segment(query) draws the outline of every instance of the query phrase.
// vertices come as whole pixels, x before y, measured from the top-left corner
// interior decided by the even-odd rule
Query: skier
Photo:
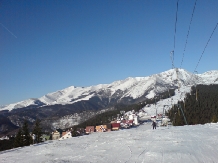
[[[156,122],[154,120],[152,123],[153,129],[156,129]]]

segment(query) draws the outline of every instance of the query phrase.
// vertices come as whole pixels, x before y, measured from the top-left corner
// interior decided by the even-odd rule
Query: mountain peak
[[[44,105],[50,105],[61,104],[63,105],[68,104],[72,104],[83,100],[87,101],[94,97],[102,99],[103,98],[108,99],[108,104],[111,103],[111,99],[115,99],[113,101],[129,103],[124,99],[128,99],[129,102],[133,101],[137,101],[137,99],[150,98],[152,94],[160,93],[168,89],[177,88],[183,86],[188,86],[196,84],[209,84],[218,83],[218,70],[214,70],[206,72],[202,74],[194,74],[187,71],[183,69],[175,69],[171,69],[160,73],[145,77],[129,77],[123,80],[115,81],[110,84],[100,84],[88,87],[79,87],[71,86],[61,90],[55,92],[49,93],[45,95],[40,98],[33,98],[29,99],[16,103],[1,107],[0,110],[12,110],[16,108],[29,107],[27,106],[33,105],[37,107]]]

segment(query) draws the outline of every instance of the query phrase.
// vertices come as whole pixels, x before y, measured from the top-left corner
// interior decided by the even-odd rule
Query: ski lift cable
[[[179,0],[177,0],[176,11],[176,18],[175,23],[174,36],[174,40],[173,49],[170,53],[170,56],[172,64],[172,69],[174,69],[174,55],[175,47],[176,43],[175,45],[176,41],[176,32],[177,28],[176,30],[177,26],[177,20],[178,10],[178,6]],[[172,86],[173,84],[173,79],[171,75]],[[172,104],[172,100],[173,100],[171,96],[171,106]]]
[[[176,9],[176,18],[175,23],[174,38],[174,42],[173,49],[170,54],[170,56],[172,64],[172,69],[176,68],[175,67],[174,62],[174,57],[176,45],[176,36],[177,28],[178,12],[179,0],[177,0]],[[184,50],[181,64],[180,68],[181,67],[183,62],[184,54],[186,47],[188,39],[189,34],[192,21],[195,10],[195,8],[197,0],[195,0],[195,2],[191,18],[190,22],[187,36]],[[177,79],[179,82],[178,77],[178,72],[179,74],[177,67],[176,69],[176,73]],[[178,83],[179,85],[180,88],[180,83]]]
[[[216,78],[215,78],[212,84],[215,84],[216,81],[218,81],[218,77]]]
[[[183,63],[184,57],[185,52],[188,40],[190,30],[192,21],[193,19],[194,14],[197,1],[198,0],[195,0],[195,1],[192,13],[191,19],[189,25],[188,31],[186,39],[186,41],[184,49],[181,63],[180,68],[181,68]],[[173,64],[174,60],[174,57],[175,43],[176,27],[177,19],[178,8],[178,4],[179,0],[177,2],[176,20],[175,25],[174,43],[174,49],[171,53],[172,67],[173,69],[174,67],[174,62]],[[177,80],[179,85],[178,92],[179,90],[181,85],[180,84],[182,83],[179,83],[178,73],[181,73],[177,70],[179,69],[176,69]]]
[[[170,58],[171,58],[172,66],[172,70],[174,67],[174,51],[171,51]]]
[[[194,75],[194,73],[198,72],[196,71],[199,64],[206,49],[215,31],[218,25],[218,23],[217,23],[212,32],[207,42],[201,55],[194,70],[194,71],[191,76],[190,80],[191,82]]]
[[[170,53],[170,56],[172,64],[172,69],[175,69],[174,61],[174,57],[176,44],[176,35],[177,27],[178,13],[179,0],[177,0],[176,9],[176,18],[175,22],[174,35],[173,49]],[[173,99],[171,96],[171,105],[174,109],[173,103]],[[171,75],[172,86],[173,84],[173,79]]]
[[[181,63],[180,68],[182,67],[183,62],[184,58],[184,54],[186,49],[187,44],[190,30],[192,21],[193,19],[194,14],[197,2],[197,0],[195,0],[195,3],[193,9],[191,18],[188,31],[186,39],[186,41],[184,49]],[[207,42],[201,55],[196,66],[194,70],[195,73],[196,71],[198,66],[207,47],[216,29],[218,25],[218,23],[217,23]],[[174,49],[171,53],[172,67],[173,69],[174,67],[174,60],[175,44],[176,28],[177,20],[178,6],[179,0],[177,2],[177,5],[176,17],[175,26],[174,41]],[[192,78],[194,74],[192,75],[190,80],[192,80]],[[197,97],[196,95],[196,99],[197,101]],[[215,80],[214,83],[216,80],[215,78]],[[178,74],[177,75],[178,77]],[[197,96],[197,93],[196,94]]]
[[[217,80],[218,82],[218,78],[217,77],[214,81],[214,84]]]
[[[179,0],[177,0],[176,16],[175,25],[174,32],[174,36],[173,49],[171,52],[171,55],[170,55],[172,63],[172,68],[174,68],[174,56],[176,44],[176,37],[177,25],[177,21],[178,17],[177,19],[178,11],[178,6]]]
[[[181,69],[183,62],[184,58],[184,54],[186,49],[187,44],[189,35],[191,25],[194,14],[197,1],[198,0],[195,0],[195,2],[192,13],[191,19],[189,24],[188,33],[187,34],[185,46],[183,52],[182,59],[180,67]]]
[[[176,33],[177,29],[176,30],[177,24],[177,20],[178,10],[178,6],[179,0],[177,0],[177,4],[176,17],[175,24],[174,37],[174,45],[173,54],[175,50],[175,46],[176,46],[175,44],[176,40],[175,42],[176,37]]]
[[[181,69],[183,63],[184,57],[185,52],[188,41],[189,33],[191,28],[191,24],[193,19],[194,14],[196,5],[197,4],[197,0],[195,0],[195,2],[192,12],[191,20],[190,21],[187,35],[186,40],[185,46],[183,51],[182,60],[180,66]],[[179,70],[178,72],[178,68],[176,72],[177,74],[177,78],[178,80],[178,75],[180,72]],[[177,83],[179,84],[179,87],[181,87],[181,83]]]
[[[210,36],[207,42],[201,55],[196,66],[194,70],[194,73],[196,71],[198,66],[205,51],[214,33],[218,25],[218,23],[217,23],[214,29],[213,30],[213,31]]]
[[[195,89],[196,89],[196,94],[195,92],[196,97],[196,101],[198,101],[198,97],[196,96],[198,95],[197,92],[197,84],[196,80],[192,79],[194,75],[195,76],[199,73],[196,71],[194,71],[191,76],[190,81],[189,79],[190,82],[193,81]]]

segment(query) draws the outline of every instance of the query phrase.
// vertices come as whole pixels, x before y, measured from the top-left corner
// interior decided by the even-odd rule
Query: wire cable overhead
[[[192,80],[192,79],[194,75],[195,72],[198,72],[196,71],[199,64],[206,49],[215,31],[218,25],[218,23],[217,23],[210,36],[207,42],[201,55],[194,70],[194,74],[193,72],[190,79],[191,82]],[[195,83],[195,82],[194,81],[194,83]]]
[[[193,18],[194,14],[197,1],[198,0],[195,0],[195,2],[192,13],[191,19],[189,24],[188,33],[187,34],[185,46],[183,51],[182,60],[180,66],[181,69],[183,63],[184,57],[184,55],[186,48],[188,40],[190,29]]]
[[[176,15],[175,25],[174,34],[174,42],[173,49],[170,54],[171,59],[172,63],[172,70],[174,67],[174,56],[176,44],[176,37],[177,23],[178,7],[179,0],[177,0],[177,4]]]
[[[175,47],[176,45],[175,42],[176,43],[175,39],[176,41],[176,37],[177,25],[177,20],[178,10],[178,6],[179,0],[177,2],[176,18],[175,23],[174,37],[174,48],[173,51],[175,51]]]
[[[218,22],[215,27],[208,40],[201,55],[195,68],[194,71],[195,72],[198,66],[205,51],[207,47],[207,46],[209,43],[218,25]]]

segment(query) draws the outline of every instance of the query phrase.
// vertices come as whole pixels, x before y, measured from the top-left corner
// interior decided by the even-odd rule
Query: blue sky
[[[147,76],[165,71],[171,68],[170,52],[173,50],[177,0],[63,0],[38,0],[34,1],[24,0],[20,1],[14,0],[0,0],[0,105],[8,104],[31,98],[38,98],[48,93],[53,92],[71,86],[88,86],[100,84],[107,84],[117,80],[122,80],[128,77],[136,77]],[[208,40],[213,30],[218,22],[218,0],[198,0],[196,6],[194,15],[191,26],[183,63],[181,68],[193,72]],[[195,1],[196,0],[179,0],[175,46],[174,61],[175,67],[180,67],[181,62],[189,25]],[[216,29],[204,53],[197,69],[198,73],[202,73],[211,70],[218,70],[218,29]]]

